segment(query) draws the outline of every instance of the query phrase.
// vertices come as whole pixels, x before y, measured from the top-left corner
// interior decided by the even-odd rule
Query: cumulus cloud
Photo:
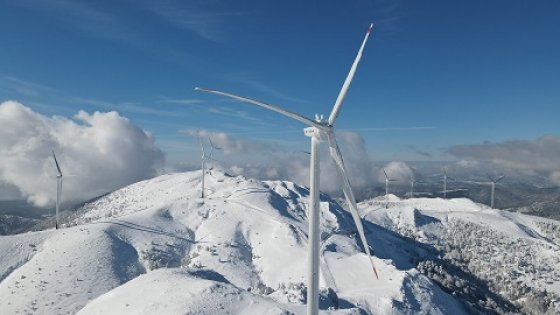
[[[401,182],[408,182],[413,174],[413,171],[406,163],[398,161],[392,161],[387,164],[383,167],[389,178]],[[377,177],[380,182],[385,182],[385,176],[381,168],[378,173]]]
[[[55,151],[64,175],[63,198],[66,203],[82,201],[113,190],[131,183],[153,176],[163,164],[164,158],[162,152],[156,147],[152,136],[115,112],[102,113],[98,112],[91,114],[81,111],[72,120],[64,117],[46,117],[17,102],[9,101],[0,104],[0,170],[0,182],[16,187],[28,201],[38,206],[52,206],[55,200],[56,182],[56,173],[50,150]]]
[[[456,162],[456,166],[463,168],[475,168],[479,166],[479,164],[477,161],[473,160],[468,160],[464,159]]]
[[[446,150],[447,153],[459,158],[473,160],[488,161],[500,166],[524,171],[529,173],[542,174],[547,176],[555,183],[560,184],[560,136],[548,135],[532,140],[514,140],[496,143],[489,142],[485,142],[481,144],[461,145],[452,146]]]
[[[341,149],[347,173],[357,196],[365,189],[372,185],[376,178],[377,169],[374,165],[367,151],[365,142],[362,136],[355,132],[344,131],[336,132],[337,141]],[[323,165],[321,173],[321,185],[325,192],[332,193],[341,191],[340,181],[333,163],[328,152],[324,152],[323,157]],[[326,151],[327,146],[326,143],[324,146]]]
[[[234,137],[223,132],[214,132],[206,130],[187,129],[182,132],[188,136],[199,137],[206,143],[207,139],[211,139],[212,143],[217,147],[221,148],[226,155],[237,154],[245,154],[257,152],[267,152],[271,153],[277,151],[276,147],[265,143],[253,140],[241,139]]]
[[[309,155],[302,151],[286,152],[279,150],[273,151],[268,151],[270,157],[254,162],[235,163],[229,167],[229,171],[235,174],[254,178],[274,180],[280,179],[292,181],[304,185],[309,185]],[[361,136],[353,132],[338,132],[337,139],[343,155],[345,166],[353,188],[358,197],[377,180],[376,176],[378,168],[374,167],[366,149],[365,142]],[[327,144],[323,143],[320,154],[321,171],[320,175],[321,191],[335,195],[341,195],[340,180],[330,156]],[[265,147],[259,147],[262,153],[269,149]]]

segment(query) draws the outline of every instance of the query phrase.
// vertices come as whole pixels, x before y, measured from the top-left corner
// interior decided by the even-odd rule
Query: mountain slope
[[[84,206],[75,217],[68,218],[64,229],[0,237],[0,292],[2,309],[8,313],[37,313],[41,314],[74,313],[86,314],[135,312],[148,314],[159,313],[169,314],[190,312],[197,314],[227,313],[236,314],[258,313],[281,314],[305,314],[307,238],[306,213],[308,190],[292,183],[276,181],[262,182],[229,175],[216,171],[206,177],[208,192],[206,200],[199,198],[200,175],[199,171],[165,175],[125,187]],[[366,257],[357,241],[351,216],[326,195],[321,195],[323,247],[321,273],[321,308],[328,314],[413,314],[419,312],[437,314],[464,314],[462,304],[402,260],[409,260],[425,251],[405,244],[406,240],[390,231],[377,232],[369,226],[369,236],[377,252],[399,258],[395,260],[374,258],[381,275],[379,280],[374,279]],[[396,243],[405,245],[394,249]]]
[[[476,310],[481,312],[496,311],[500,313],[515,312],[543,314],[547,311],[552,314],[560,314],[560,222],[548,219],[508,212],[489,208],[466,199],[437,199],[418,198],[402,200],[393,195],[373,199],[359,204],[366,221],[406,237],[410,243],[425,247],[430,254],[417,259],[416,268],[439,283],[442,287],[463,299]]]

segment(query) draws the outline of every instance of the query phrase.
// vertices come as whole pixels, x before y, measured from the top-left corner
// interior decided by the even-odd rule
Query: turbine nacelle
[[[304,135],[311,138],[311,137],[316,139],[318,141],[328,141],[329,135],[329,134],[333,134],[332,127],[333,126],[330,126],[324,125],[324,128],[310,127],[304,128]]]

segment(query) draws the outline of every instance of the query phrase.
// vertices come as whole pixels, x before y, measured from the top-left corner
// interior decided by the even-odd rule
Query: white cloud
[[[397,161],[392,161],[385,165],[384,168],[389,178],[401,182],[408,182],[413,174],[413,171],[406,163]],[[381,182],[385,182],[385,176],[383,170],[379,170],[377,178]]]
[[[205,39],[213,41],[221,41],[227,28],[226,23],[234,18],[244,16],[245,13],[235,10],[230,9],[226,2],[200,1],[184,1],[168,0],[155,2],[151,1],[143,1],[144,6],[165,20],[179,28],[188,30]]]
[[[262,158],[257,162],[234,163],[229,167],[229,171],[237,175],[242,175],[253,178],[275,180],[287,180],[305,185],[309,185],[309,155],[301,151],[289,152],[264,146],[260,146],[256,153],[269,154],[268,158]],[[347,173],[355,193],[358,197],[377,180],[376,175],[378,169],[373,164],[367,152],[363,138],[354,132],[337,132],[337,138],[342,152]],[[320,154],[321,166],[320,180],[321,191],[335,195],[341,195],[340,179],[332,162],[327,145],[323,143]]]
[[[560,170],[560,136],[550,135],[546,135],[533,140],[514,140],[495,143],[489,142],[485,142],[481,144],[461,145],[453,146],[447,149],[447,153],[459,158],[480,161],[490,162],[501,167],[519,170],[530,174],[534,174],[538,173],[544,175],[557,184],[560,184],[560,177],[558,173]]]
[[[462,159],[464,160],[460,160],[455,163],[458,166],[464,168],[474,168],[479,167],[479,163],[477,161],[473,160],[468,160]]]
[[[38,84],[13,77],[8,77],[4,76],[0,78],[0,88],[10,92],[15,92],[21,95],[35,97],[39,96],[44,93],[53,93],[55,90],[47,86]]]
[[[195,137],[200,137],[203,142],[208,146],[208,139],[210,139],[215,146],[221,148],[226,155],[239,154],[245,154],[257,152],[264,153],[271,153],[277,151],[277,149],[271,145],[258,141],[246,139],[240,139],[223,132],[214,132],[206,130],[187,129],[182,131],[184,134]]]
[[[0,104],[0,161],[0,181],[16,187],[27,200],[39,206],[49,206],[53,204],[56,189],[55,170],[50,150],[55,150],[64,175],[63,198],[66,202],[79,202],[113,190],[131,183],[153,176],[163,164],[163,154],[154,144],[154,140],[152,136],[115,112],[102,113],[98,112],[91,114],[81,111],[76,115],[74,120],[63,117],[46,117],[16,102],[8,101]]]

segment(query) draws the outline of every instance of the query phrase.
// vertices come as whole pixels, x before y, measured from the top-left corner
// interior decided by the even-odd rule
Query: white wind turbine
[[[204,147],[200,138],[200,136],[197,136],[199,144],[200,144],[202,154],[201,158],[202,170],[201,191],[201,198],[205,198],[205,171],[206,173],[205,166],[205,161],[207,158],[207,156]]]
[[[447,172],[445,167],[442,169],[444,174],[443,179],[443,193],[444,199],[446,199],[447,185]]]
[[[419,183],[421,184],[426,182],[416,180],[413,173],[411,173],[410,178],[410,198],[413,198],[414,196],[414,187],[415,183]]]
[[[449,177],[447,173],[447,168],[445,167],[441,170],[443,170],[443,195],[444,199],[446,198],[447,190],[447,181],[448,179],[453,180],[453,178]]]
[[[215,146],[213,142],[212,141],[211,137],[209,135],[208,139],[211,147],[208,158],[209,158],[211,165],[210,169],[211,171],[214,167],[214,161],[217,161],[213,158],[213,154],[214,150],[222,150],[222,148]]]
[[[413,198],[414,194],[414,185],[415,181],[414,176],[412,173],[410,176],[410,198]]]
[[[504,174],[496,179],[495,179],[488,174],[487,175],[490,180],[491,190],[491,200],[490,207],[493,208],[494,208],[494,203],[495,187],[496,183],[502,180],[505,176]]]
[[[53,149],[52,153],[56,168],[57,172],[57,186],[56,201],[55,220],[56,220],[55,224],[55,228],[58,229],[59,227],[59,212],[62,189],[62,186],[63,176],[55,154]]]
[[[322,115],[316,115],[314,120],[279,107],[256,100],[220,91],[198,88],[194,89],[206,92],[228,97],[241,101],[250,103],[271,110],[310,126],[304,129],[304,134],[311,138],[310,173],[310,195],[309,226],[308,276],[307,307],[307,314],[318,315],[318,301],[320,262],[320,221],[319,196],[320,192],[319,185],[319,145],[321,141],[326,140],[330,148],[330,154],[334,162],[337,171],[342,181],[342,188],[346,199],[348,203],[361,240],[375,276],[378,277],[364,233],[355,198],[347,176],[342,156],[336,141],[333,125],[338,115],[362,55],[364,48],[372,29],[372,23],[367,32],[354,61],[336,100],[328,120],[324,120]]]
[[[383,167],[383,172],[385,176],[385,182],[386,194],[384,195],[388,195],[389,193],[389,182],[393,182],[397,180],[393,179],[390,179],[387,174],[385,169]]]

